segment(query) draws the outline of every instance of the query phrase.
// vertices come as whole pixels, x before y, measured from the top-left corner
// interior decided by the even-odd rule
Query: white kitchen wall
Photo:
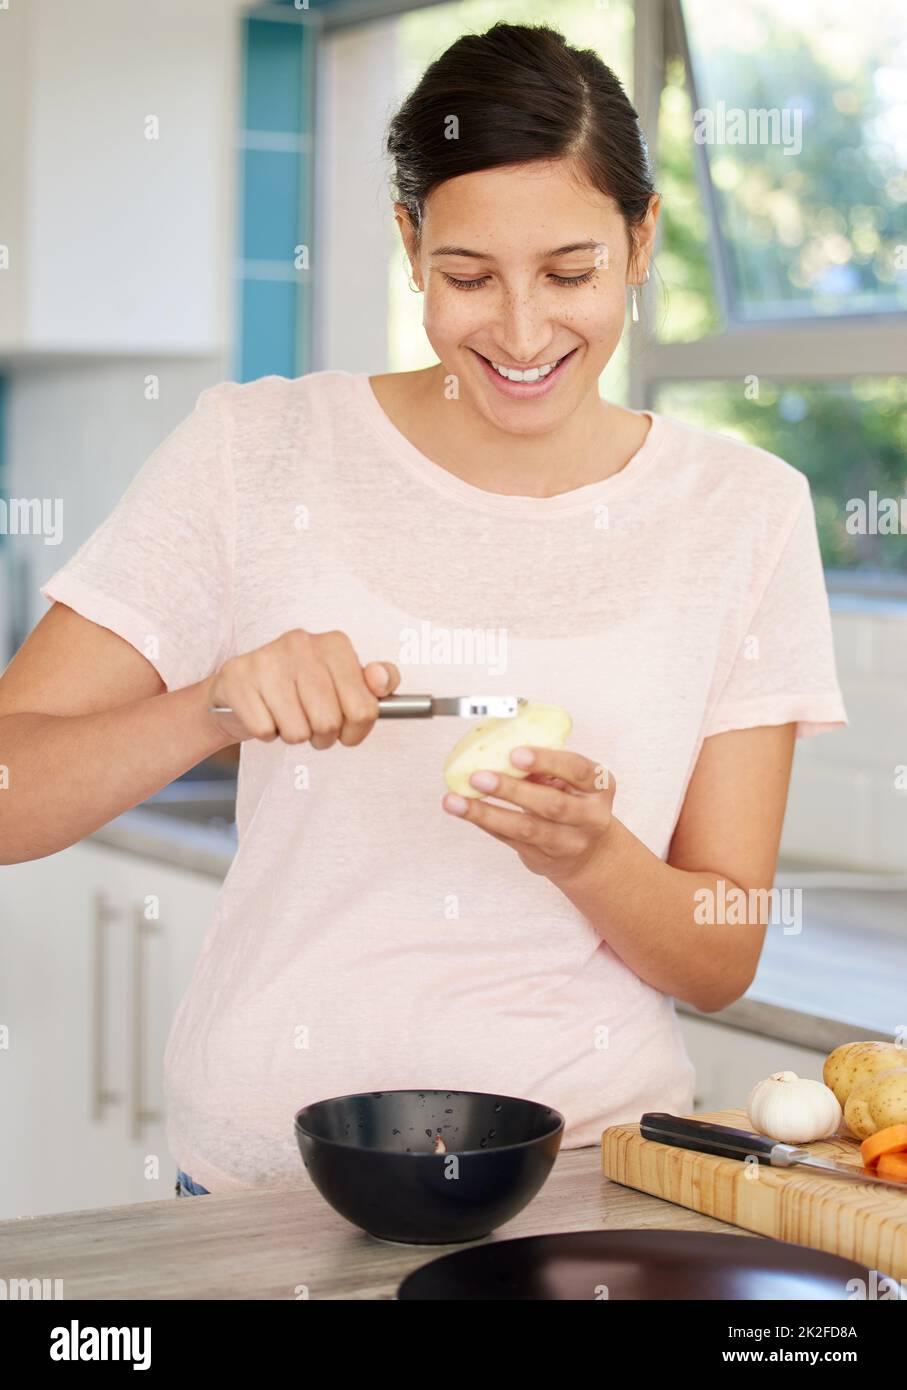
[[[0,273],[0,343],[18,336],[24,315],[25,279],[15,271],[26,237],[25,222],[26,210],[24,193],[28,158],[27,141],[24,137],[31,79],[23,54],[27,52],[28,20],[26,6],[13,4],[11,9],[0,11],[0,153],[0,241],[10,259],[8,269]]]
[[[10,270],[0,277],[0,370],[8,379],[6,415],[7,486],[12,497],[62,499],[64,535],[58,547],[39,537],[10,537],[0,568],[0,599],[20,628],[32,626],[47,608],[37,588],[89,535],[113,506],[155,446],[190,412],[200,391],[232,372],[233,267],[237,218],[236,179],[242,1],[238,0],[154,0],[154,4],[85,0],[71,7],[54,0],[29,0],[0,15],[0,170],[4,191],[2,235],[11,252]],[[148,115],[160,120],[160,140],[143,138]],[[147,379],[158,382],[159,399],[146,400]]]
[[[187,359],[126,357],[108,360],[78,359],[71,363],[23,368],[12,375],[7,412],[8,485],[11,497],[62,499],[63,538],[61,545],[46,544],[42,536],[16,536],[4,547],[15,568],[11,581],[13,603],[27,602],[27,614],[17,614],[17,621],[33,627],[48,606],[37,590],[108,514],[154,448],[192,409],[200,391],[229,374],[222,356]],[[145,378],[152,373],[159,379],[159,400],[145,400]]]
[[[16,295],[0,316],[0,348],[16,352],[21,343],[30,351],[170,351],[214,353],[224,341],[230,304],[224,292],[235,219],[233,191],[235,110],[241,5],[235,0],[154,0],[153,4],[115,0],[81,0],[74,6],[55,0],[29,0],[0,18],[4,39],[0,75],[12,64],[14,82],[0,99],[0,114],[13,125],[0,144],[5,159],[7,142],[16,139],[20,163],[3,163],[4,195],[13,216],[3,238],[10,246],[11,268],[6,277]],[[145,138],[149,117],[158,121],[157,138]]]

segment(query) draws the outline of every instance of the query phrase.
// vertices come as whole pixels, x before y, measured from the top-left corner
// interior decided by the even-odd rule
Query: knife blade
[[[439,716],[453,716],[465,718],[507,718],[515,716],[520,706],[526,703],[526,697],[503,695],[480,695],[437,697],[427,694],[397,694],[379,698],[379,718],[417,718]],[[211,706],[209,713],[233,713],[232,707],[222,706]]]
[[[743,1160],[756,1157],[759,1163],[779,1168],[804,1167],[826,1175],[871,1185],[881,1185],[899,1190],[907,1199],[907,1183],[886,1179],[810,1154],[807,1149],[777,1141],[769,1137],[744,1130],[662,1112],[647,1112],[641,1117],[640,1132],[644,1138],[676,1147]]]

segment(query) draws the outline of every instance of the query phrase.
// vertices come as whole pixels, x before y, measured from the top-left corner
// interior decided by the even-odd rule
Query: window
[[[697,0],[655,0],[637,7],[637,14],[659,12],[661,27],[638,37],[636,69],[647,74],[644,113],[664,204],[655,261],[658,271],[641,328],[646,347],[631,357],[631,399],[713,430],[724,431],[774,452],[805,472],[811,484],[829,585],[907,594],[907,181],[907,51],[899,0],[882,0],[871,12],[838,0],[787,7],[778,0],[727,0],[719,7]]]
[[[755,3],[683,0],[691,90],[695,101],[694,138],[705,155],[729,315],[738,320],[907,311],[907,265],[896,265],[896,246],[907,238],[907,37],[902,0],[875,0],[868,9],[843,0],[759,0]]]
[[[882,576],[907,576],[907,537],[893,527],[898,499],[905,498],[902,509],[907,520],[907,383],[904,378],[860,378],[850,382],[777,381],[760,378],[757,397],[745,400],[737,382],[662,383],[655,390],[656,409],[712,431],[723,432],[768,450],[801,468],[810,482],[825,566],[837,571],[863,568]]]

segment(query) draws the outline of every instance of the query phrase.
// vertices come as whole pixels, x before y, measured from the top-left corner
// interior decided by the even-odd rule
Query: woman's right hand
[[[317,750],[330,748],[338,739],[347,747],[363,742],[378,716],[378,697],[391,694],[400,683],[400,671],[390,662],[372,662],[362,667],[347,635],[338,631],[314,633],[296,629],[251,652],[229,659],[202,688],[207,707],[229,706],[233,713],[209,715],[233,742],[254,738],[269,742],[279,738],[290,745],[308,742]]]

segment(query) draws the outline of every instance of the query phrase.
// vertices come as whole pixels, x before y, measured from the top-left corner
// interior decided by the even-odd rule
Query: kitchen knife
[[[813,1155],[806,1149],[777,1141],[769,1137],[743,1130],[661,1112],[647,1112],[641,1117],[640,1132],[644,1138],[682,1148],[742,1160],[755,1156],[759,1163],[781,1168],[801,1166],[828,1176],[838,1177],[867,1184],[878,1184],[897,1189],[907,1198],[907,1183],[887,1180]]]
[[[378,698],[379,718],[418,718],[447,715],[469,718],[514,717],[519,706],[525,703],[525,697],[505,696],[501,695],[438,697],[426,694],[400,694]],[[210,708],[211,713],[233,713],[232,707],[219,706]]]

